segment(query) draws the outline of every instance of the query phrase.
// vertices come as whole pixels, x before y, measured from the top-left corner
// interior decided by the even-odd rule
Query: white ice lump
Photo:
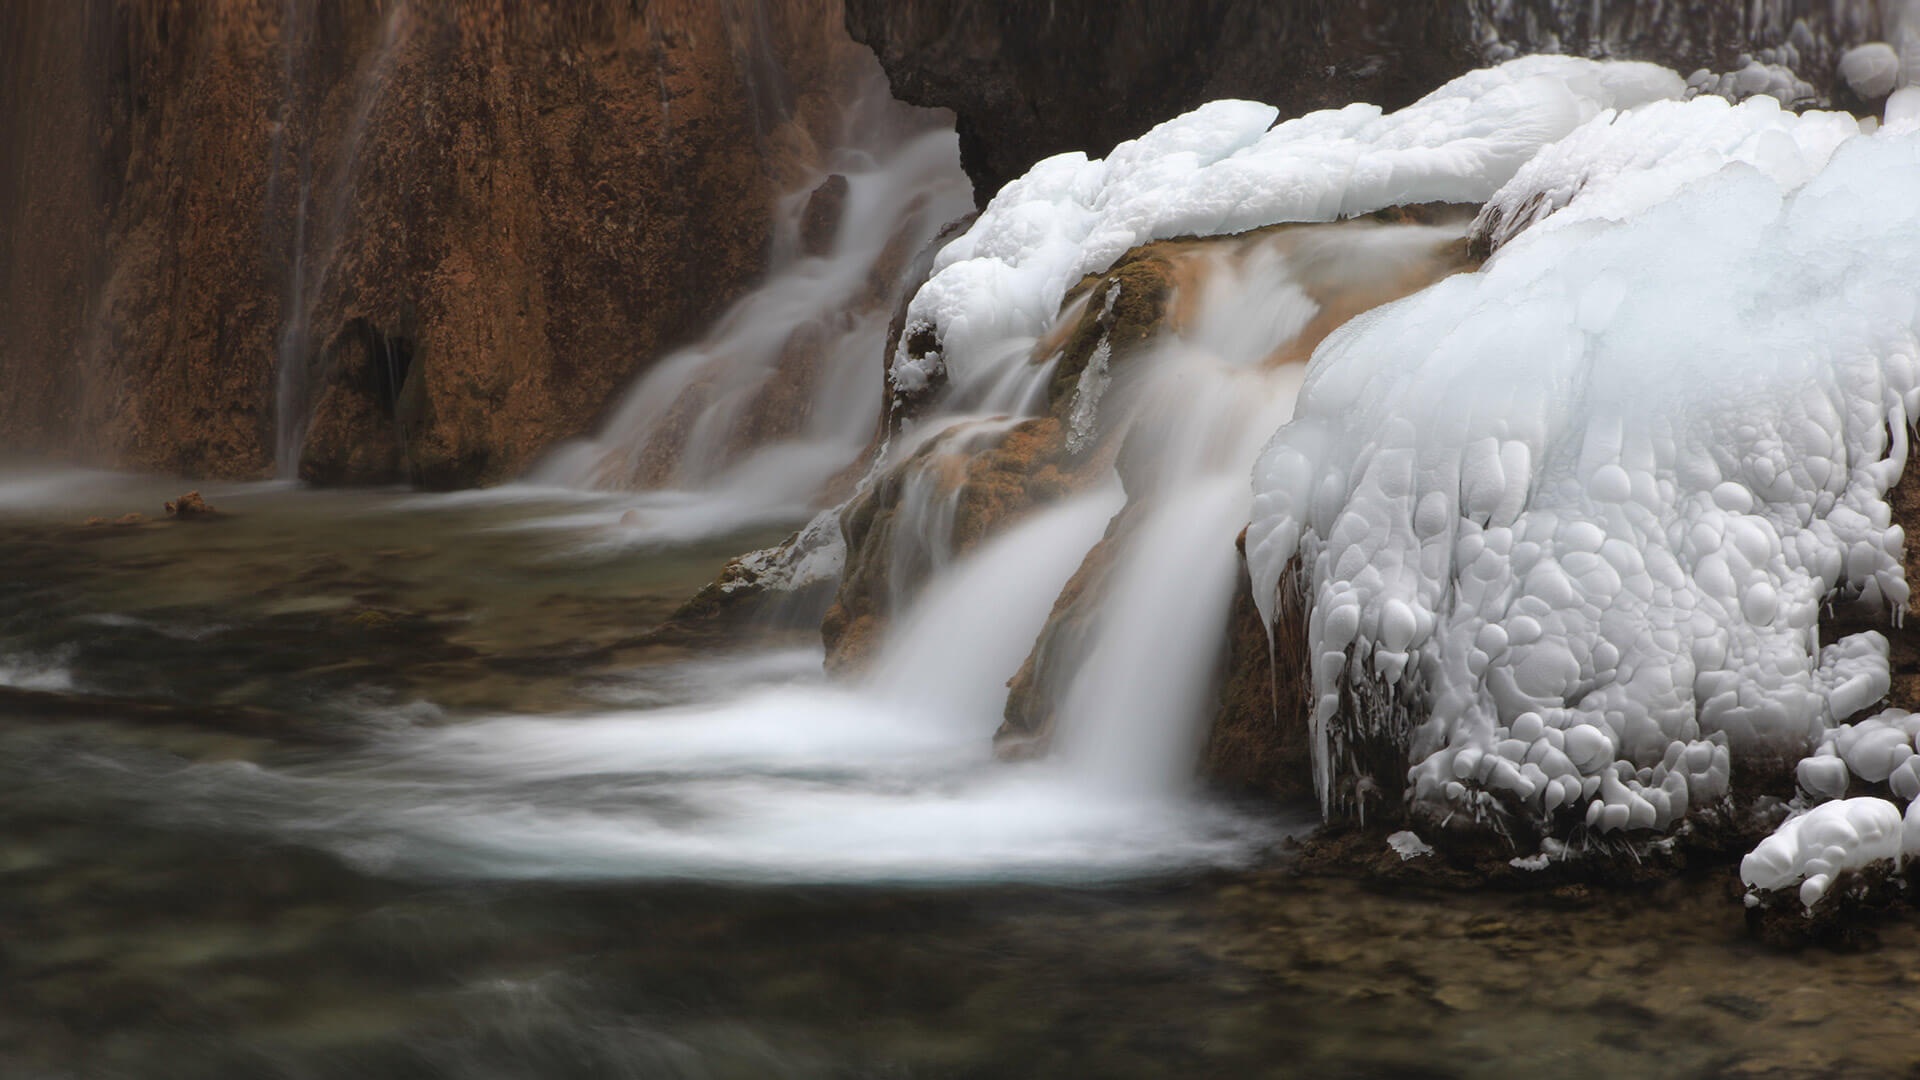
[[[1883,42],[1872,42],[1850,49],[1841,56],[1838,66],[1838,74],[1861,99],[1868,101],[1875,101],[1890,94],[1899,83],[1901,68],[1899,55],[1893,47]]]
[[[1741,860],[1741,879],[1750,889],[1771,891],[1799,885],[1799,899],[1809,909],[1825,894],[1841,871],[1860,869],[1883,859],[1898,867],[1904,854],[1912,854],[1920,843],[1920,829],[1912,826],[1915,816],[1911,811],[1903,817],[1901,810],[1888,800],[1868,797],[1827,802],[1789,820]]]
[[[1920,739],[1920,716],[1898,709],[1889,709],[1858,723],[1839,726],[1828,733],[1813,754],[1800,761],[1795,773],[1801,788],[1820,798],[1839,798],[1845,796],[1851,777],[1871,784],[1886,783],[1895,795],[1908,803],[1920,797],[1920,754],[1916,754],[1916,739]]]
[[[1561,228],[1592,220],[1624,220],[1672,197],[1693,182],[1738,163],[1756,168],[1784,188],[1797,188],[1820,169],[1840,144],[1859,133],[1858,122],[1844,113],[1811,113],[1799,116],[1782,109],[1772,97],[1756,97],[1734,107],[1722,98],[1708,97],[1686,102],[1658,102],[1627,114],[1605,113],[1533,157],[1483,208],[1472,230],[1496,248],[1529,227]]]

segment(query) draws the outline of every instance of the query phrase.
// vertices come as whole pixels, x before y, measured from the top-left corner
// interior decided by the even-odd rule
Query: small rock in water
[[[205,501],[196,489],[181,496],[176,500],[164,503],[166,513],[180,519],[215,516],[219,512]]]
[[[1400,857],[1403,861],[1417,857],[1432,854],[1434,849],[1416,834],[1407,829],[1391,834],[1387,839],[1388,844]]]
[[[809,196],[801,226],[801,248],[806,255],[821,256],[829,253],[844,215],[850,183],[845,175],[836,173],[828,177]]]

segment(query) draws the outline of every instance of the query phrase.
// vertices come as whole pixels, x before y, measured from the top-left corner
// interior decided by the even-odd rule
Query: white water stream
[[[1249,518],[1251,462],[1289,416],[1305,370],[1297,339],[1346,294],[1418,274],[1459,230],[1350,224],[1279,231],[1190,252],[1162,339],[1082,380],[1072,423],[1124,444],[1119,477],[1037,512],[958,559],[953,552],[954,495],[928,476],[906,483],[893,536],[896,575],[931,571],[925,588],[894,589],[890,636],[866,677],[833,685],[790,653],[686,664],[694,703],[583,715],[478,717],[447,724],[399,722],[359,750],[270,769],[246,762],[193,766],[167,783],[166,811],[212,825],[302,839],[378,872],[456,876],[840,881],[1093,880],[1244,861],[1311,816],[1243,815],[1204,795],[1193,781],[1240,571],[1233,540]],[[784,206],[776,270],[697,344],[666,358],[635,386],[602,435],[557,452],[520,489],[417,500],[422,507],[583,488],[545,524],[600,538],[615,532],[662,545],[805,516],[872,437],[882,389],[879,363],[899,284],[874,283],[968,205],[951,131],[907,131],[881,122],[883,97],[851,110],[848,143],[825,167],[848,178],[845,211],[826,254],[799,252],[807,191]],[[1006,686],[1032,649],[1062,588],[1125,505],[1127,520],[1080,654],[1056,680],[1052,754],[1018,765],[994,761],[991,739],[1006,706]],[[897,463],[934,438],[958,455],[992,444],[1036,401],[1051,369],[1028,362],[1034,341],[1010,337],[992,377],[958,389],[934,416],[895,436],[888,457]],[[795,374],[782,359],[799,336],[824,340],[800,418],[777,441],[754,440],[769,383]],[[649,470],[666,483],[631,494]]]
[[[952,129],[906,123],[877,69],[847,113],[840,147],[827,154],[816,177],[783,200],[776,223],[772,268],[766,281],[731,307],[701,340],[661,359],[633,386],[598,434],[555,450],[528,478],[538,484],[641,492],[626,504],[625,527],[636,536],[666,542],[806,517],[817,506],[826,483],[853,462],[873,435],[881,404],[880,360],[906,266],[944,226],[972,208],[970,187],[959,166],[957,139]],[[805,252],[802,237],[813,187],[837,174],[847,185],[831,244],[819,255]],[[755,439],[756,430],[770,425],[791,432],[778,440]]]
[[[1345,274],[1403,270],[1452,238],[1446,229],[1353,231],[1350,259],[1328,252],[1350,241],[1258,243],[1197,256],[1201,295],[1168,337],[1120,366],[1098,404],[1103,428],[1132,441],[1124,457],[1133,515],[1077,672],[1061,687],[1054,754],[1017,765],[993,761],[990,737],[1002,718],[1007,681],[1027,656],[1062,587],[1126,501],[1117,481],[1058,503],[933,573],[863,679],[832,685],[787,654],[729,667],[702,659],[695,703],[560,717],[500,716],[437,726],[403,726],[357,754],[278,772],[241,764],[204,767],[206,799],[188,812],[302,838],[379,872],[495,877],[620,877],[779,881],[1097,880],[1243,861],[1313,816],[1241,815],[1197,791],[1193,776],[1239,570],[1232,542],[1249,514],[1248,465],[1269,434],[1289,416],[1304,365],[1273,360],[1310,323]],[[923,545],[925,529],[908,529],[900,542]]]

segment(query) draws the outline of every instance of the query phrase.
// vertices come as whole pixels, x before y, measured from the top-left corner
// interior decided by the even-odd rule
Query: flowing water
[[[1287,873],[1285,851],[1252,843],[1297,821],[1283,808],[1111,797],[1111,779],[1077,788],[1073,767],[994,768],[978,717],[1026,643],[978,635],[982,623],[1037,625],[1069,563],[1020,557],[1091,542],[1118,500],[1100,493],[1036,518],[935,585],[895,639],[868,685],[822,686],[816,643],[788,638],[743,641],[737,655],[649,640],[642,633],[756,534],[635,554],[596,545],[598,526],[554,526],[606,498],[528,489],[461,496],[316,492],[274,484],[205,490],[220,520],[83,526],[87,517],[153,511],[178,483],[98,474],[6,474],[0,484],[0,855],[0,1073],[29,1077],[734,1077],[1204,1075],[1336,1076],[1893,1075],[1916,1018],[1905,964],[1920,935],[1894,926],[1882,953],[1796,957],[1751,946],[1715,881],[1681,881],[1659,896],[1390,895]],[[1000,597],[978,587],[1000,577],[1026,583]]]
[[[908,266],[943,226],[965,214],[972,205],[954,131],[902,113],[877,69],[847,109],[839,146],[826,154],[815,177],[784,199],[777,218],[769,279],[725,312],[700,341],[661,359],[631,388],[598,435],[558,449],[532,472],[537,482],[582,488],[647,491],[653,493],[629,527],[651,536],[676,538],[784,518],[815,508],[829,480],[853,463],[873,434],[883,387],[877,368]],[[804,243],[811,209],[832,223],[831,236],[815,251]],[[814,206],[817,185],[844,181],[844,191],[832,216]]]

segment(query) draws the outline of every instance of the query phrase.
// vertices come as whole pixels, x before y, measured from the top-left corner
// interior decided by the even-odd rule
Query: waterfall
[[[1304,357],[1331,321],[1447,272],[1462,229],[1442,226],[1384,226],[1359,222],[1285,229],[1237,244],[1214,244],[1188,271],[1190,297],[1175,296],[1173,325],[1155,346],[1119,371],[1100,408],[1123,415],[1113,436],[1128,440],[1122,463],[1133,522],[1123,533],[1082,659],[1057,691],[1058,751],[1087,781],[1134,792],[1177,793],[1192,781],[1239,575],[1234,539],[1250,513],[1249,464],[1274,431],[1289,419],[1305,373]]]
[[[883,402],[879,363],[908,262],[947,224],[971,210],[970,188],[959,167],[957,138],[951,128],[904,122],[877,69],[847,109],[839,144],[825,155],[816,172],[780,204],[768,279],[732,306],[699,341],[663,357],[632,387],[597,435],[557,449],[528,478],[544,485],[645,492],[628,524],[686,536],[690,521],[709,521],[712,533],[754,522],[796,519],[815,509],[830,480],[854,462],[871,437]]]
[[[1387,226],[1364,222],[1289,227],[1192,247],[1162,336],[1116,364],[1097,406],[1102,437],[1127,441],[1116,475],[1038,510],[963,554],[941,549],[942,500],[906,495],[897,539],[932,576],[895,614],[892,632],[865,675],[828,683],[786,654],[696,660],[707,695],[692,704],[567,716],[505,716],[393,731],[360,753],[276,770],[214,766],[220,780],[169,795],[184,811],[317,843],[378,872],[467,876],[841,881],[1096,880],[1245,861],[1312,816],[1244,815],[1194,789],[1194,773],[1239,570],[1233,539],[1248,517],[1250,464],[1271,432],[1290,416],[1311,345],[1341,320],[1456,268],[1463,226]],[[1013,677],[1053,616],[1055,599],[1104,536],[1114,559],[1085,644],[1057,684],[1055,752],[1031,761],[995,761],[992,743]],[[957,452],[1003,437],[1012,421],[953,415],[926,420],[901,443]],[[586,447],[626,460],[603,439]]]

